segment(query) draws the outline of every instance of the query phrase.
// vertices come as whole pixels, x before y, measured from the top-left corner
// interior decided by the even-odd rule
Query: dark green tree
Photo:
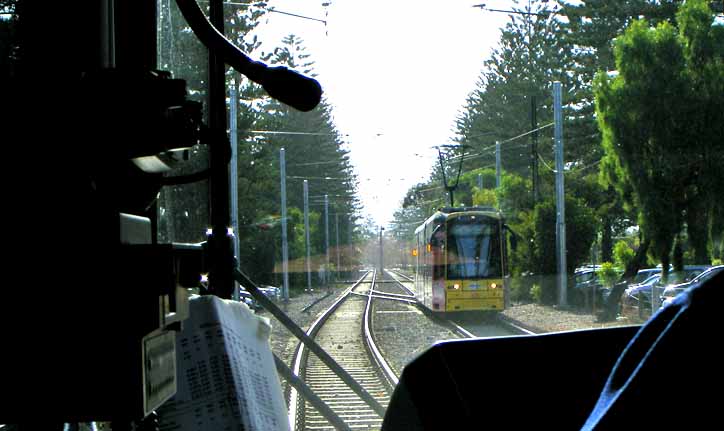
[[[644,16],[654,23],[665,21],[674,21],[678,0],[653,1],[649,0],[585,0],[578,2],[564,2],[559,14],[566,17],[566,22],[561,26],[560,38],[570,45],[574,61],[572,71],[581,84],[571,96],[577,102],[576,116],[570,117],[565,129],[566,146],[576,150],[572,160],[578,160],[583,167],[593,166],[600,161],[603,155],[603,148],[600,144],[602,138],[596,123],[594,112],[593,78],[597,72],[615,70],[613,47],[613,40],[622,35],[627,26],[634,20]],[[624,206],[624,197],[615,194],[611,184],[604,181],[597,195],[606,198],[587,201],[595,208],[601,223],[601,261],[611,261],[612,255],[613,235],[619,234],[626,225],[636,221],[638,209],[630,199]],[[639,263],[645,261],[647,247],[641,247],[640,259],[634,259],[631,270],[634,274]],[[594,169],[586,171],[592,178],[596,173]]]
[[[560,81],[566,90],[565,103],[571,102],[569,95],[574,93],[579,85],[577,79],[568,72],[573,69],[571,47],[559,37],[562,24],[551,12],[548,2],[535,1],[530,12],[516,1],[511,9],[520,13],[510,15],[510,20],[502,31],[498,46],[483,64],[484,71],[457,121],[458,142],[469,145],[470,153],[480,154],[466,162],[465,171],[478,166],[495,166],[495,141],[501,141],[501,159],[504,170],[530,178],[531,154],[529,136],[510,141],[508,140],[531,130],[531,107],[536,108],[538,125],[550,123],[552,118],[552,101],[551,90],[553,81]],[[540,142],[552,135],[549,129],[539,133]],[[567,106],[567,116],[574,113],[573,106]]]
[[[315,262],[312,270],[316,271],[320,263],[326,263],[325,221],[329,228],[330,263],[336,263],[336,249],[345,250],[344,261],[351,261],[349,239],[354,236],[355,214],[359,207],[356,191],[356,181],[342,137],[335,127],[331,107],[324,101],[311,112],[300,112],[267,97],[261,97],[246,107],[258,106],[254,112],[247,112],[247,129],[256,132],[241,133],[247,137],[239,152],[239,220],[254,226],[254,220],[281,216],[279,150],[285,148],[288,213],[292,208],[303,211],[303,179],[309,181],[310,210],[319,216],[310,217],[311,253]],[[282,39],[280,46],[274,49],[267,59],[270,64],[282,65],[313,76],[313,64],[303,45],[303,41],[293,34]],[[265,247],[258,247],[254,253],[265,252],[266,256],[255,269],[257,279],[273,281],[276,262],[281,262],[281,224],[274,226],[272,236],[268,238],[260,232],[252,231],[243,239],[251,243],[266,241]],[[306,257],[306,250],[291,248],[290,260]],[[325,220],[323,201],[324,194],[329,198],[329,218]],[[335,244],[338,236],[341,244]]]
[[[16,65],[20,54],[17,36],[17,24],[19,19],[19,15],[16,11],[17,0],[0,0],[0,81],[7,82],[10,78],[14,77]]]
[[[587,260],[591,244],[595,238],[597,229],[595,216],[593,212],[584,201],[570,196],[566,196],[565,203],[566,225],[566,253],[567,273],[572,274],[575,268]],[[557,273],[555,224],[556,220],[556,205],[553,199],[547,199],[535,206],[533,220],[535,227],[535,238],[533,252],[535,273],[546,275]],[[556,302],[557,284],[554,277],[545,277],[543,280],[541,301],[545,303],[552,304]]]
[[[595,84],[596,108],[606,154],[605,164],[615,185],[622,194],[629,192],[640,206],[642,227],[663,267],[668,268],[673,241],[686,221],[690,240],[698,263],[710,263],[711,215],[716,207],[724,179],[721,173],[722,154],[721,126],[724,122],[724,111],[720,95],[724,89],[724,31],[721,26],[713,25],[714,15],[704,1],[689,1],[683,5],[677,15],[678,29],[668,22],[662,22],[653,29],[646,20],[636,20],[616,42],[614,51],[618,73],[614,78],[598,73]]]

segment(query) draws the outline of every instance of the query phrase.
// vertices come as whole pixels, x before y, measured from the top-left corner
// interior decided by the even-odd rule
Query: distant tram
[[[449,312],[473,310],[488,311],[501,311],[505,309],[508,299],[506,226],[500,211],[487,207],[444,207],[437,211],[420,226],[415,231],[416,240],[415,289],[417,299],[433,312]]]

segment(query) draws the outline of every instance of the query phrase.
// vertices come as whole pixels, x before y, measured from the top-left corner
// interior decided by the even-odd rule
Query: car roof
[[[661,272],[661,268],[647,268],[643,269],[639,269],[637,273],[657,272]]]

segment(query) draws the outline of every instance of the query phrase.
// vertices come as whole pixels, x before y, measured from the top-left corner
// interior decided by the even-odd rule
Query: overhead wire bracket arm
[[[254,82],[261,85],[271,97],[294,108],[305,112],[314,109],[321,100],[322,90],[320,85],[316,80],[282,66],[269,67],[264,63],[252,60],[221,33],[211,24],[195,0],[175,0],[182,14],[197,37],[207,48],[221,57],[224,62]]]

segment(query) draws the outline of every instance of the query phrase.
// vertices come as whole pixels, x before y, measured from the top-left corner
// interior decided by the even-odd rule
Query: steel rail
[[[385,408],[322,348],[280,309],[263,293],[259,289],[253,281],[237,267],[234,271],[234,278],[267,310],[276,318],[291,332],[331,370],[353,391],[375,411],[380,417],[384,417],[385,413]],[[358,283],[348,289],[332,307],[336,306],[349,296],[349,292],[355,287],[362,282],[365,277],[362,277]]]
[[[284,377],[294,390],[299,391],[305,398],[311,404],[338,430],[351,431],[344,421],[300,378],[274,353],[275,364],[277,369]]]
[[[402,298],[396,297],[384,296],[384,294],[379,295],[377,294],[373,294],[373,298],[379,299],[390,300],[407,303],[414,305],[418,303],[417,299],[411,298]],[[350,294],[363,297],[368,297],[369,294],[364,294],[353,292]],[[375,293],[380,293],[379,291]]]
[[[476,336],[461,326],[449,320],[440,318],[439,316],[433,314],[425,307],[420,305],[421,310],[432,317],[440,320],[444,324],[451,326],[453,331],[466,338],[475,338]],[[498,315],[498,322],[511,328],[522,335],[536,335],[536,333],[512,322],[501,315]],[[384,270],[390,274],[395,281],[404,289],[409,292],[411,291],[393,276],[399,275],[404,278],[408,278],[404,275],[387,270]]]
[[[506,325],[511,327],[515,330],[521,333],[521,335],[537,335],[537,333],[529,330],[523,327],[512,322],[506,318],[500,315],[498,317],[498,321],[499,321]]]
[[[407,281],[414,281],[414,278],[401,273],[398,271],[384,270],[391,275],[396,275],[402,278],[407,279]]]
[[[309,337],[313,337],[332,312],[337,309],[342,302],[352,291],[356,287],[363,282],[365,278],[369,275],[369,270],[341,295],[338,298],[333,304],[312,323],[306,333]],[[293,388],[290,392],[290,397],[288,413],[289,417],[290,425],[292,431],[296,429],[298,402],[297,391]],[[304,344],[300,343],[294,356],[295,357],[292,368],[292,372],[295,376],[299,376],[301,372],[301,367],[304,355]]]
[[[376,294],[383,295],[405,299],[414,299],[415,297],[414,295],[406,294],[399,294],[384,292],[377,290],[373,290],[373,293]]]
[[[372,335],[371,326],[371,309],[376,276],[376,270],[372,277],[372,284],[368,295],[368,299],[364,314],[364,333],[367,344],[374,360],[383,372],[384,375],[387,380],[391,390],[398,384],[399,379],[386,360],[378,348]]]
[[[465,338],[477,338],[474,334],[452,321],[443,318],[433,313],[426,307],[418,301],[415,302],[416,307],[432,320],[433,320],[442,325],[447,327],[450,331],[459,335]],[[394,276],[390,271],[387,271],[392,277],[395,282],[397,282],[400,287],[408,291],[411,291],[406,287],[398,280]]]
[[[388,270],[384,270],[390,275],[392,279],[400,285],[403,289],[404,290],[410,293],[411,295],[416,297],[416,293],[405,286],[397,279],[396,280],[395,275],[399,275],[403,277],[404,278],[408,278],[405,276],[400,274],[396,274]],[[409,280],[414,281],[413,279],[409,278],[408,277]]]

